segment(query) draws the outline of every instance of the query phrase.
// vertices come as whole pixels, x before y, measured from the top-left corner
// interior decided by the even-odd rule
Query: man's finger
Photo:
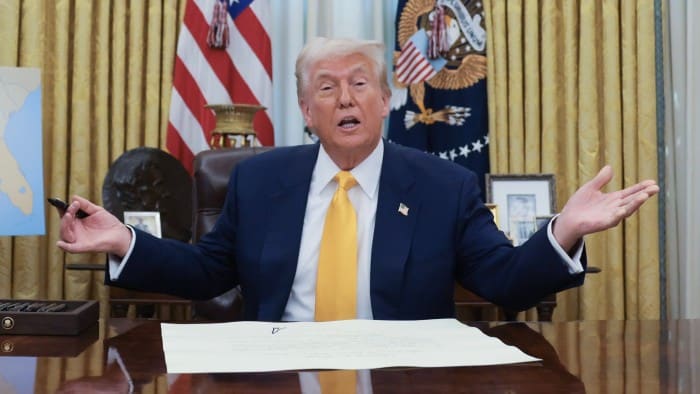
[[[75,202],[70,203],[64,214],[64,216],[69,215],[73,218],[77,215],[76,214],[80,208],[80,207],[79,203]]]
[[[75,235],[72,227],[74,223],[75,218],[74,213],[69,213],[71,212],[66,211],[62,217],[60,224],[60,236],[63,241],[71,242],[75,242]]]
[[[597,190],[601,190],[605,185],[609,183],[613,176],[613,172],[610,165],[605,165],[598,173],[589,183],[593,187]]]
[[[644,191],[651,195],[655,195],[658,191],[658,187],[655,182],[656,181],[650,180],[645,181],[641,182],[624,189],[619,192],[621,198],[626,198],[632,195],[641,191]]]
[[[651,196],[648,194],[643,192],[637,194],[633,196],[628,200],[624,206],[625,208],[625,218],[627,218],[638,210],[644,202],[646,202]]]
[[[655,182],[651,185],[646,187],[645,189],[645,193],[647,193],[650,197],[655,195],[659,193],[660,189],[658,185]]]
[[[74,195],[72,199],[73,203],[72,202],[71,206],[75,204],[72,204],[76,202],[79,204],[76,210],[77,213],[77,209],[81,209],[89,215],[93,214],[101,209],[99,206],[94,204],[90,201],[78,195]]]
[[[56,242],[56,246],[65,251],[71,253],[78,253],[82,252],[82,250],[76,246],[76,244],[63,241],[64,240],[60,240]]]

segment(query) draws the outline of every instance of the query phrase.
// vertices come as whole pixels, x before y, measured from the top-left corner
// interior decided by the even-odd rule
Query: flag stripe
[[[274,142],[273,128],[271,120],[270,110],[272,105],[272,93],[271,80],[264,68],[258,57],[248,43],[253,42],[254,38],[249,36],[249,32],[240,30],[233,23],[229,23],[229,29],[231,33],[231,45],[229,49],[229,54],[235,66],[235,70],[240,70],[240,78],[245,81],[245,86],[262,86],[266,87],[256,91],[256,99],[255,104],[259,104],[266,107],[265,111],[261,111],[255,116],[254,125],[258,138],[263,145],[270,145]],[[243,12],[236,20],[245,16]]]
[[[172,103],[183,109],[176,114],[171,114],[172,124],[176,129],[180,130],[180,136],[182,140],[192,152],[198,152],[208,148],[208,143],[204,136],[204,134],[199,121],[195,115],[189,110],[185,101],[177,91],[173,91],[171,98]]]
[[[196,39],[190,34],[189,30],[183,31],[180,35],[180,40],[186,44],[184,50],[179,55],[179,59],[184,65],[188,72],[192,75],[195,82],[200,88],[201,93],[204,97],[204,103],[222,103],[231,102],[231,97],[230,90],[226,88],[226,81],[222,84],[220,76],[217,72],[216,68],[211,67],[211,64],[196,44]],[[219,62],[214,62],[215,67],[219,68]],[[219,70],[220,73],[226,74],[224,70]]]
[[[272,57],[270,49],[271,49],[271,44],[266,31],[260,23],[257,17],[250,8],[246,8],[234,22],[239,31],[246,32],[246,37],[258,38],[257,42],[249,40],[246,40],[263,66],[264,69],[271,80],[272,74],[271,61]]]
[[[398,60],[400,65],[404,62],[408,62],[409,63],[414,60],[417,56],[420,56],[420,52],[415,45],[411,42],[409,42],[404,50],[401,54]]]
[[[271,80],[267,73],[262,71],[264,67],[248,43],[251,39],[247,34],[247,32],[241,31],[232,23],[230,23],[231,43],[228,54],[232,62],[239,71],[242,79],[250,86],[254,86],[258,84],[269,85],[270,89],[261,89],[256,96],[257,103],[268,106],[271,101]]]
[[[396,69],[396,79],[403,84],[412,84],[422,82],[437,74],[434,68],[421,52],[416,47],[413,42],[409,41],[397,60]]]
[[[184,168],[192,175],[193,170],[193,164],[194,156],[192,152],[183,141],[177,129],[169,122],[168,125],[166,137],[166,147],[168,151],[182,163]]]
[[[429,68],[428,68],[422,73],[418,75],[416,79],[419,81],[425,81],[431,78],[436,74],[435,70],[431,67]]]
[[[412,72],[416,65],[420,60],[420,55],[419,53],[414,56],[406,60],[406,61],[402,66],[402,68],[398,71],[399,73],[400,78],[406,79],[408,75]]]
[[[424,59],[420,59],[419,61],[415,63],[413,68],[407,78],[413,83],[414,82],[420,82],[419,78],[417,76],[419,75],[425,70],[430,68],[430,64],[426,61]]]
[[[408,43],[410,44],[404,50],[397,61],[397,65],[396,70],[397,73],[403,73],[408,66],[415,60],[415,58],[419,53],[416,48],[412,43]]]
[[[175,77],[175,83],[176,89],[173,90],[173,95],[177,94],[177,106],[171,106],[172,109],[177,109],[177,112],[171,111],[170,117],[171,121],[184,135],[192,132],[192,128],[181,128],[181,123],[177,121],[182,114],[186,112],[193,114],[194,118],[198,119],[197,127],[202,134],[204,139],[204,143],[209,140],[211,131],[215,126],[215,117],[212,111],[205,108],[207,100],[192,74],[186,68],[181,59],[177,57],[175,66],[181,69]],[[193,149],[193,153],[209,148],[205,145],[194,145],[188,144]],[[184,104],[184,108],[179,106]],[[171,101],[176,99],[174,97]]]

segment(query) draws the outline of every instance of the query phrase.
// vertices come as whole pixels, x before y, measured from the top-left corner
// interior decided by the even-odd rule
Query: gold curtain
[[[595,176],[603,165],[611,163],[615,176],[607,190],[617,190],[643,179],[657,178],[654,10],[654,0],[485,0],[484,4],[488,36],[488,71],[491,173],[553,173],[556,177],[558,210],[578,187]],[[585,238],[589,264],[603,269],[601,273],[588,276],[583,287],[559,294],[554,316],[556,320],[583,319],[656,319],[660,314],[659,285],[658,202],[653,198],[636,214],[614,229]]]
[[[164,147],[170,99],[171,79],[178,32],[184,10],[185,0],[112,0],[108,1],[78,0],[0,0],[0,66],[41,67],[44,177],[45,195],[67,198],[77,193],[101,204],[102,182],[110,163],[125,151],[139,146]],[[55,211],[46,209],[46,236],[18,237],[0,237],[0,298],[57,299],[101,299],[104,315],[106,292],[103,272],[64,270],[65,263],[103,263],[104,255],[66,255],[56,247],[59,219]],[[45,376],[54,377],[38,383],[37,390],[53,392],[60,376],[69,378],[75,368],[89,370],[91,374],[98,374],[102,367],[102,355],[98,354],[86,362],[80,360],[68,365],[56,361],[38,366]]]

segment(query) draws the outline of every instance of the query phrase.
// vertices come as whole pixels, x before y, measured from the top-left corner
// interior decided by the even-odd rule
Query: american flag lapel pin
[[[400,203],[398,208],[398,212],[405,216],[408,216],[409,209],[404,203]]]

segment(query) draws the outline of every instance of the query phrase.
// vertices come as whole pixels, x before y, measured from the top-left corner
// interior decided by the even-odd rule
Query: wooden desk
[[[374,393],[516,392],[520,393],[633,392],[668,393],[700,391],[700,320],[679,321],[604,321],[517,323],[481,323],[477,326],[485,332],[540,358],[544,362],[506,366],[450,368],[395,368],[372,370],[369,374]],[[156,321],[133,321],[125,319],[113,319],[99,329],[99,338],[93,330],[74,338],[0,336],[0,390],[9,382],[23,381],[32,385],[34,392],[93,392],[102,390],[127,391],[128,386],[117,362],[107,364],[109,348],[116,349],[133,380],[135,391],[181,393],[195,392],[300,393],[299,373],[209,374],[166,376],[159,327]],[[34,368],[22,367],[28,360],[34,360]],[[12,377],[3,374],[15,365]]]

